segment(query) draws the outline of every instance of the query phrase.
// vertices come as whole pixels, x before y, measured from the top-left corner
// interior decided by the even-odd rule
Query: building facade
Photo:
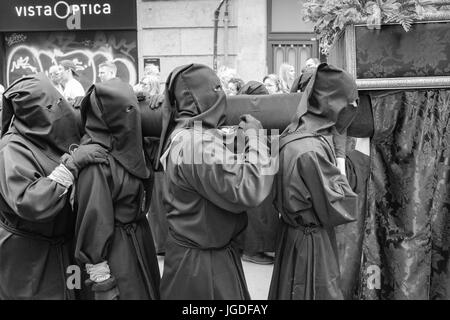
[[[310,57],[318,57],[319,51],[311,23],[304,22],[302,18],[303,0],[227,0],[221,5],[218,23],[217,52],[217,67],[226,66],[237,70],[238,75],[245,80],[261,80],[268,73],[277,72],[279,66],[283,61],[295,66],[297,74],[301,69],[305,60]],[[194,62],[213,66],[214,38],[214,14],[221,2],[220,0],[163,0],[159,1],[137,0],[138,21],[137,22],[139,54],[139,70],[142,75],[145,61],[154,61],[160,65],[161,75],[164,80],[169,72],[178,65]]]
[[[136,83],[139,77],[138,69],[137,20],[135,0],[32,0],[26,1],[2,0],[0,14],[0,53],[1,83],[8,86],[17,79],[25,75],[38,72],[47,72],[52,65],[58,64],[63,60],[72,60],[76,66],[82,84],[86,90],[93,83],[99,81],[98,74],[98,68],[101,63],[107,61],[113,61],[118,69],[118,76],[131,84]]]
[[[119,76],[134,85],[143,75],[144,66],[149,63],[156,64],[160,69],[162,82],[176,66],[192,62],[201,63],[213,67],[215,60],[218,67],[225,66],[236,70],[238,75],[245,80],[261,80],[268,73],[277,72],[279,65],[284,62],[294,65],[298,74],[306,58],[318,56],[317,42],[314,38],[312,25],[302,20],[302,7],[304,0],[110,0],[30,0],[25,4],[12,0],[4,0],[0,14],[0,83],[8,86],[16,79],[28,73],[47,72],[50,66],[64,59],[70,59],[75,62],[85,88],[98,80],[98,65],[105,60],[113,60],[118,66]],[[215,13],[222,2],[217,19],[216,61],[214,55]]]

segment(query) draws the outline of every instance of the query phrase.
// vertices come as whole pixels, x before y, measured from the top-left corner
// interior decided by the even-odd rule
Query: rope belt
[[[12,226],[6,224],[4,221],[0,220],[0,227],[15,235],[23,237],[28,239],[47,242],[51,245],[54,246],[60,246],[69,241],[72,237],[63,237],[65,236],[57,237],[48,237],[30,232],[28,231],[20,230]]]
[[[301,230],[305,235],[310,235],[319,231],[320,227],[318,226],[305,226],[299,225],[294,228]]]
[[[65,280],[66,274],[65,272],[64,257],[62,246],[73,237],[56,237],[52,238],[26,231],[18,229],[12,226],[8,225],[0,219],[0,227],[4,229],[12,234],[28,239],[36,241],[40,241],[49,243],[52,246],[56,247],[59,262],[60,272],[61,278],[63,282],[64,294],[64,299],[74,299],[74,294],[67,288]]]
[[[206,250],[216,250],[218,251],[226,249],[233,247],[233,240],[222,246],[216,247],[201,247],[191,242],[187,239],[183,239],[175,234],[169,230],[169,235],[176,244],[182,247],[189,248],[189,249]]]
[[[141,271],[144,276],[145,282],[151,299],[156,301],[157,296],[155,292],[151,280],[150,282],[150,277],[147,272],[146,265],[145,266],[143,255],[136,236],[136,230],[138,223],[139,223],[145,220],[145,216],[141,216],[138,220],[128,223],[123,223],[116,221],[115,226],[124,229],[129,237],[131,238],[134,249],[138,259],[139,265]]]
[[[281,219],[283,223],[294,229],[300,230],[306,235],[308,235],[319,232],[323,227],[319,225],[313,225],[305,226],[301,224],[298,223],[294,218],[282,216]]]

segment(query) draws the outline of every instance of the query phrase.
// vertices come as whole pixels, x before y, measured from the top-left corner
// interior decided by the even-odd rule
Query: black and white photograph
[[[164,310],[168,319],[227,318],[232,319],[276,317],[281,308],[301,308],[300,300],[450,300],[450,0],[0,0],[0,300],[145,300]],[[280,306],[279,300],[297,301]],[[163,306],[163,300],[178,301]]]

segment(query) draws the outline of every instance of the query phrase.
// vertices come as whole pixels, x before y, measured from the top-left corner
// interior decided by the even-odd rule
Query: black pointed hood
[[[55,88],[45,74],[39,73],[40,74],[30,75],[17,80],[4,92],[3,97],[2,124],[2,129],[1,133],[2,137],[11,129],[16,131],[30,141],[49,156],[53,158],[58,157],[67,152],[72,144],[78,144],[81,136],[79,122],[76,112],[73,108]]]
[[[169,143],[169,137],[174,129],[183,128],[189,128],[194,126],[194,122],[200,121],[205,128],[217,128],[221,126],[225,123],[226,97],[221,85],[221,83],[215,72],[207,66],[199,64],[189,64],[177,68],[170,73],[166,82],[165,94],[165,98],[162,111],[162,128],[156,166],[159,167],[159,160],[161,156],[168,147]]]
[[[146,166],[143,147],[140,110],[136,96],[130,85],[117,78],[114,78],[105,82],[96,84],[91,86],[81,104],[81,110],[82,122],[85,129],[82,144],[96,143],[104,146],[117,161],[131,174],[139,178],[144,179],[148,177],[149,173]]]
[[[267,89],[264,85],[263,83],[256,81],[249,81],[239,90],[238,95],[264,95],[269,94],[268,90]]]
[[[311,68],[307,68],[299,77],[295,79],[291,88],[291,93],[304,92],[306,87],[315,71],[315,67]]]
[[[307,85],[298,107],[297,112],[291,123],[286,129],[284,133],[290,133],[295,131],[313,133],[330,134],[335,127],[338,133],[343,133],[351,123],[356,115],[357,111],[357,107],[351,105],[351,103],[358,100],[358,93],[356,83],[354,79],[348,72],[322,62],[312,75]]]

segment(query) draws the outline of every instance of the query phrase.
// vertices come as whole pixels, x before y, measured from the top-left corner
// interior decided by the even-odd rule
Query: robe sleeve
[[[105,165],[92,165],[83,169],[80,173],[77,184],[77,201],[78,207],[77,212],[75,257],[80,264],[97,264],[106,260],[108,256],[110,244],[114,231],[114,213],[113,202],[110,189],[107,178],[107,174],[110,169]]]
[[[237,155],[233,153],[218,139],[213,138],[209,139],[195,139],[192,150],[193,156],[204,159],[201,164],[181,164],[180,171],[188,185],[214,204],[230,212],[239,213],[259,205],[269,196],[272,187],[275,171],[269,168],[274,163],[270,161],[266,137],[251,135],[245,143],[244,152]]]
[[[357,208],[357,196],[352,190],[345,176],[341,174],[338,168],[328,159],[327,155],[320,152],[310,151],[299,156],[297,163],[297,167],[302,180],[309,192],[309,197],[315,212],[322,225],[330,227],[345,223],[351,222],[354,218]]]
[[[283,164],[282,172],[283,178],[279,175],[277,175],[276,192],[274,203],[277,210],[286,222],[294,226],[299,224],[304,226],[315,225],[319,225],[316,217],[310,215],[312,207],[311,195],[297,167],[297,161],[285,160]]]
[[[66,188],[46,176],[39,167],[31,151],[15,143],[9,143],[6,147],[1,150],[0,163],[0,171],[2,175],[2,179],[0,179],[0,193],[6,202],[17,215],[26,220],[36,222],[43,222],[52,220],[63,209],[66,204],[69,193]]]
[[[336,158],[346,158],[346,145],[347,137],[346,133],[342,134],[337,134],[337,133],[332,136],[332,138],[334,147]]]
[[[351,187],[355,192],[359,194],[364,190],[370,171],[370,157],[356,150],[352,150],[347,156],[346,159],[346,168],[347,178]]]

